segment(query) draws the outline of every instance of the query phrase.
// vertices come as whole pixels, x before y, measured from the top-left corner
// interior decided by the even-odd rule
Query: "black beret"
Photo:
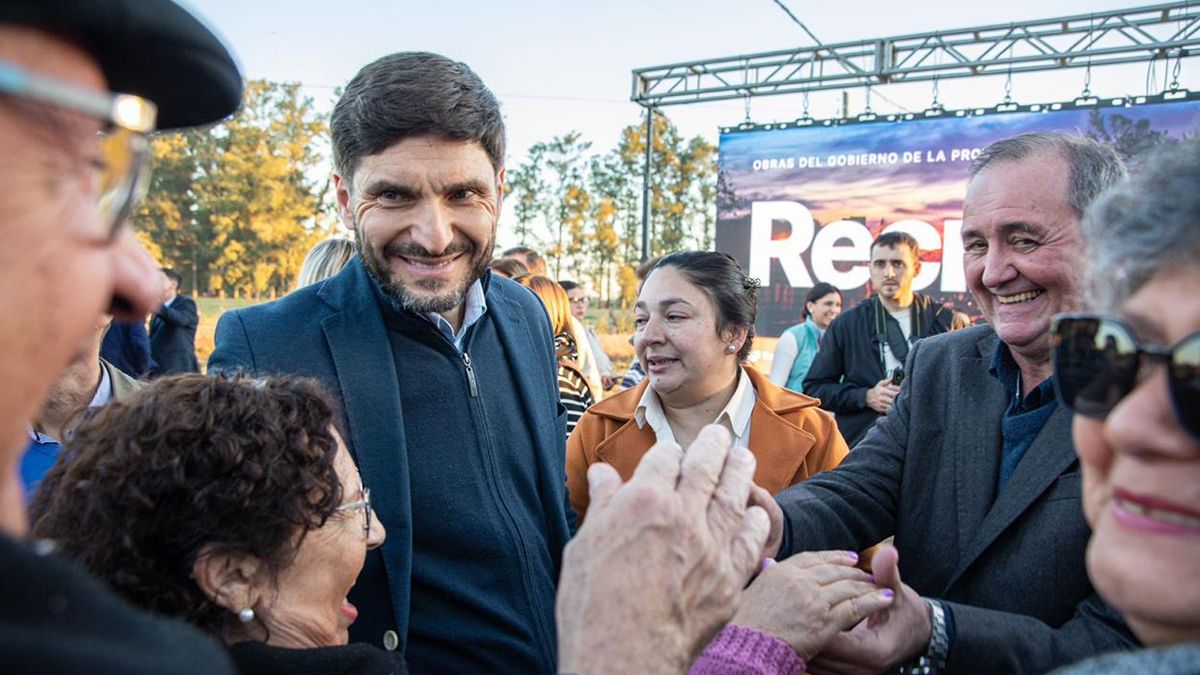
[[[168,129],[195,126],[215,122],[233,113],[241,102],[242,78],[235,60],[214,33],[184,9],[169,0],[2,0],[0,4],[0,24],[19,24],[32,26],[75,40],[97,60],[112,92],[138,95],[155,103],[158,108],[158,129]]]

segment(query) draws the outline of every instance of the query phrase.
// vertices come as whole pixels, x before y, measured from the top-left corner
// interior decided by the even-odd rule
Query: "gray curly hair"
[[[1091,306],[1102,311],[1113,311],[1161,271],[1185,265],[1200,265],[1200,141],[1184,141],[1159,148],[1146,161],[1136,175],[1105,193],[1088,209],[1083,220],[1083,229],[1088,265],[1085,275],[1086,299]]]

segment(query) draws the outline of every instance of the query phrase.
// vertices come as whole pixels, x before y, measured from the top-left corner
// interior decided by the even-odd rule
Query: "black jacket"
[[[342,646],[302,649],[294,649],[271,646],[261,642],[242,642],[231,646],[230,651],[240,675],[290,675],[298,672],[307,675],[406,675],[407,671],[403,658],[398,652],[388,652],[368,644],[354,643]]]
[[[136,610],[73,563],[50,555],[40,555],[5,535],[0,535],[0,633],[0,669],[5,674],[110,673],[157,675],[168,673],[183,675],[232,675],[234,669],[224,649],[210,638],[179,621],[156,616]]]
[[[169,307],[163,306],[151,317],[150,330],[151,353],[156,365],[153,375],[163,375],[200,372],[195,352],[195,335],[199,319],[196,304],[190,297],[177,295]]]
[[[803,382],[804,393],[820,399],[822,408],[835,413],[839,429],[851,449],[863,438],[880,414],[867,406],[866,392],[886,376],[881,351],[887,337],[880,334],[878,297],[874,295],[838,317],[832,322],[821,341],[820,347]],[[915,293],[912,309],[920,315],[920,333],[912,336],[911,341],[948,331],[952,318],[952,312],[922,295]],[[883,312],[884,319],[889,320],[891,316]]]

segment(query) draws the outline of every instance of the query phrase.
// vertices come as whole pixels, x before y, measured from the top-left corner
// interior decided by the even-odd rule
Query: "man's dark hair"
[[[1055,132],[1031,132],[997,141],[986,147],[971,165],[970,176],[972,180],[993,162],[1021,160],[1040,152],[1053,152],[1058,154],[1069,167],[1068,188],[1068,202],[1077,217],[1082,217],[1087,208],[1099,195],[1125,178],[1126,169],[1123,161],[1112,147],[1078,134]]]
[[[716,311],[718,335],[733,327],[746,329],[746,339],[737,355],[739,361],[746,361],[750,354],[755,333],[759,283],[745,274],[736,260],[727,254],[707,251],[684,251],[668,255],[657,261],[654,270],[670,267],[677,269],[685,278],[708,296]]]
[[[565,291],[569,292],[577,288],[579,288],[579,284],[574,281],[570,280],[559,280],[558,283]]]
[[[181,286],[182,280],[182,276],[178,272],[171,268],[162,267],[161,271],[163,274],[173,281],[177,288]]]
[[[879,235],[872,243],[869,250],[872,255],[876,247],[893,248],[898,248],[902,245],[907,246],[914,256],[914,260],[919,260],[920,256],[920,249],[917,240],[910,234],[906,232],[896,231],[891,231]]]
[[[40,485],[30,509],[35,536],[56,541],[60,550],[140,608],[185,620],[214,635],[225,636],[236,630],[236,615],[210,601],[191,575],[196,558],[211,551],[249,554],[261,559],[273,576],[292,563],[304,533],[322,526],[343,499],[341,482],[335,468],[334,404],[318,383],[304,378],[187,375],[160,379],[125,398],[111,402],[81,424],[62,452],[71,460],[56,463]]]
[[[334,108],[330,122],[335,170],[344,179],[349,180],[363,157],[380,153],[400,141],[412,137],[431,135],[457,141],[473,141],[482,144],[496,172],[502,168],[505,150],[505,130],[498,100],[469,67],[440,55],[424,52],[400,52],[383,57],[362,68],[350,82]]]

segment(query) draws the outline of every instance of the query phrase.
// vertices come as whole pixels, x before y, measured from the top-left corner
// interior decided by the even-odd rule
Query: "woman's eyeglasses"
[[[98,205],[101,218],[106,228],[103,234],[103,241],[112,241],[147,184],[147,165],[150,154],[150,142],[146,135],[155,129],[157,109],[154,103],[133,95],[104,93],[36,75],[11,63],[0,61],[0,93],[45,103],[103,121],[107,128],[100,135],[100,155],[98,165]]]
[[[1169,397],[1180,425],[1196,440],[1200,442],[1200,330],[1186,337],[1171,347],[1139,342],[1130,328],[1117,319],[1093,314],[1065,314],[1054,317],[1051,329],[1056,393],[1063,405],[1073,412],[1093,419],[1104,419],[1121,400],[1137,385],[1138,375],[1143,359],[1166,364]]]
[[[361,509],[364,513],[364,528],[363,526],[364,537],[369,539],[371,530],[372,520],[372,511],[370,497],[370,489],[364,487],[362,491],[363,499],[359,501],[342,504],[335,508],[335,512]]]

